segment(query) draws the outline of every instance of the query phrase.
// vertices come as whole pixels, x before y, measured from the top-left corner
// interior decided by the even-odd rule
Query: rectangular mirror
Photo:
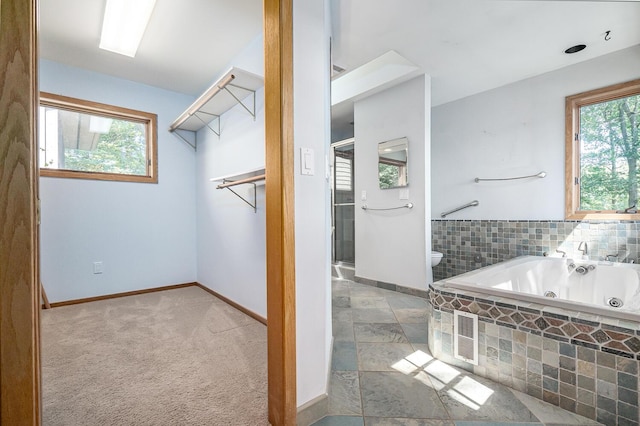
[[[378,150],[378,159],[379,185],[381,189],[386,189],[400,187],[404,187],[408,185],[408,139],[405,137],[379,143]]]

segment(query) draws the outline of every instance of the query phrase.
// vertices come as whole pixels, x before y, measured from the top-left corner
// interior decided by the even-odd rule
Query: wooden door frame
[[[264,0],[265,111],[266,203],[266,226],[268,349],[268,378],[269,420],[272,425],[296,425],[296,398],[295,295],[294,189],[293,94],[293,0]]]
[[[15,425],[40,425],[40,393],[39,318],[40,306],[38,268],[38,225],[37,221],[38,177],[35,142],[38,98],[36,25],[37,9],[37,0],[5,0],[0,3],[0,73],[2,80],[0,87],[0,424]]]
[[[0,424],[40,425],[41,419],[39,321],[40,301],[38,227],[38,179],[36,139],[38,99],[37,60],[37,0],[5,0],[0,3],[0,67],[3,83],[0,87],[0,202],[0,389]],[[275,426],[296,425],[295,294],[293,156],[293,117],[292,0],[264,0],[266,185],[267,247],[267,309],[268,317],[269,421]]]

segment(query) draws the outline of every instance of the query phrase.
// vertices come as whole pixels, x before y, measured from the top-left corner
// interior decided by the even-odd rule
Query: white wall
[[[330,139],[329,113],[330,109],[329,52],[330,17],[326,0],[309,0],[293,2],[294,52],[294,117],[295,177],[296,311],[297,393],[297,404],[300,406],[325,393],[331,358],[330,285],[330,201],[329,182],[325,171]],[[301,147],[313,149],[315,154],[315,175],[303,177],[300,172],[300,151]]]
[[[228,190],[215,188],[218,183],[209,182],[210,178],[235,174],[265,166],[264,117],[264,87],[256,92],[256,120],[242,106],[237,105],[221,117],[221,133],[220,138],[206,127],[199,131],[197,137],[198,143],[196,173],[197,233],[197,281],[261,316],[266,317],[266,284],[265,195],[264,186],[257,186],[257,213],[247,204]],[[260,35],[228,65],[263,76],[263,40]],[[253,185],[241,185],[231,188],[252,202],[254,192]],[[249,105],[254,101],[250,98],[244,101]]]
[[[40,190],[42,217],[41,228],[41,267],[42,281],[51,302],[63,301],[195,281],[196,277],[195,258],[195,225],[194,154],[192,149],[167,131],[168,126],[194,99],[188,96],[63,65],[45,60],[40,60],[40,89],[47,92],[156,113],[158,117],[158,184],[98,181],[44,177],[40,179]],[[104,274],[93,274],[94,261],[103,261]]]
[[[447,217],[449,219],[521,219],[564,220],[565,96],[634,79],[640,77],[640,45],[621,51],[436,107],[432,109],[432,217],[439,218],[441,213],[476,199],[480,202],[479,206],[466,209]],[[474,182],[474,177],[489,178],[530,175],[546,170],[546,178],[504,182]]]
[[[430,146],[427,115],[430,110],[430,78],[424,75],[354,103],[355,141],[355,197],[356,201],[355,230],[356,276],[418,289],[426,289],[430,268],[426,261],[431,239],[429,219],[425,217],[425,207],[429,205],[429,178],[424,166],[429,163]],[[409,142],[408,182],[409,200],[400,200],[400,188],[380,190],[378,180],[378,143],[406,136]],[[366,204],[372,208],[394,207],[405,204],[409,201],[415,206],[410,210],[404,209],[381,212],[361,210],[361,205]],[[362,191],[366,191],[366,202],[361,199]]]

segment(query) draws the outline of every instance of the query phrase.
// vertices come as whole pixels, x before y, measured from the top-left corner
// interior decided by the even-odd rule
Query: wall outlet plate
[[[98,261],[93,263],[93,273],[96,274],[101,274],[104,272],[103,263],[102,261]]]

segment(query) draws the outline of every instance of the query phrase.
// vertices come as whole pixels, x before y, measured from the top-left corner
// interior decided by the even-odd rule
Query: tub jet
[[[621,299],[614,297],[612,297],[608,299],[607,300],[608,305],[614,308],[619,308],[623,306],[623,302]]]

